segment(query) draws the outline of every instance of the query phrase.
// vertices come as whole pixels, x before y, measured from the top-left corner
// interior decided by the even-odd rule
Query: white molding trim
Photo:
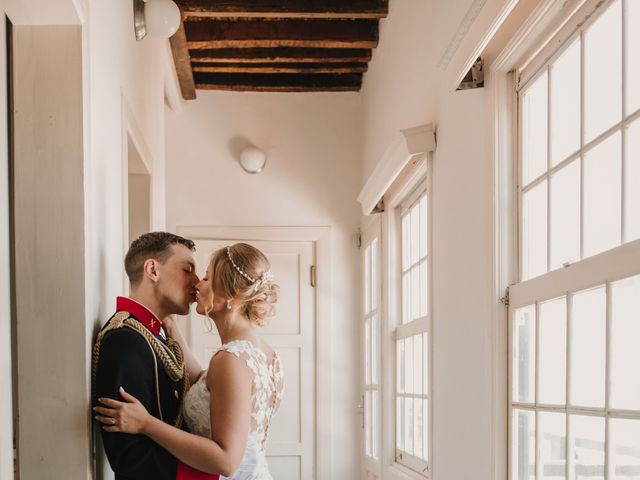
[[[426,124],[421,126],[400,130],[387,149],[356,199],[362,206],[363,216],[370,215],[373,209],[383,196],[401,171],[414,155],[435,151],[436,147],[436,138],[434,124]]]
[[[165,50],[163,66],[164,70],[164,91],[167,102],[172,111],[176,112],[180,112],[184,106],[185,100],[183,99],[171,48],[169,40],[165,41]]]
[[[4,10],[15,27],[19,25],[26,26],[63,25],[76,25],[84,23],[86,16],[86,7],[83,1],[73,0],[4,0]]]
[[[315,466],[315,479],[326,479],[335,477],[332,449],[332,433],[338,426],[333,424],[332,384],[333,376],[332,368],[322,368],[333,364],[333,350],[330,333],[334,331],[332,308],[332,287],[331,264],[332,260],[331,243],[331,227],[327,226],[176,226],[176,233],[192,239],[238,239],[272,241],[315,241],[316,265],[323,267],[317,269],[316,308],[316,324],[323,327],[316,329],[316,425]]]
[[[467,30],[465,35],[460,39],[455,51],[451,53],[452,57],[446,66],[445,76],[447,88],[454,92],[470,68],[486,47],[518,2],[518,0],[487,0],[471,22],[467,26],[464,18],[461,26],[466,25]]]

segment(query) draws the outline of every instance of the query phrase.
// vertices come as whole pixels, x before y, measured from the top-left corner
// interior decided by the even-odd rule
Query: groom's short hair
[[[132,242],[128,251],[125,257],[124,264],[125,270],[132,286],[136,285],[141,281],[143,272],[144,263],[147,259],[152,258],[164,263],[172,254],[170,247],[176,244],[182,245],[188,248],[192,251],[195,251],[195,245],[192,240],[167,232],[151,232],[142,235]]]

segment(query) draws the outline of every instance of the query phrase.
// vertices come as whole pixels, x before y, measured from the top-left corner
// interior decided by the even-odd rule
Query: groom
[[[193,252],[195,248],[194,241],[166,232],[151,232],[143,235],[133,242],[125,258],[125,269],[130,281],[130,297],[117,297],[116,311],[98,335],[94,349],[93,365],[94,385],[94,399],[101,397],[119,398],[120,386],[139,399],[151,414],[174,426],[180,427],[181,421],[180,409],[187,376],[182,352],[178,344],[166,338],[160,320],[172,314],[187,315],[191,303],[195,301],[195,287],[199,280],[196,274]],[[117,480],[175,480],[179,462],[167,451],[146,436],[112,433],[101,430],[104,448]],[[200,478],[218,478],[204,475]]]

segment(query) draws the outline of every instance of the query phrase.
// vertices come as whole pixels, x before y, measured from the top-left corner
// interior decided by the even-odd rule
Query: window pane
[[[402,270],[405,271],[409,267],[410,263],[410,215],[406,214],[402,219]]]
[[[366,454],[370,456],[372,455],[371,432],[371,417],[372,419],[371,410],[371,391],[365,391],[365,430],[364,434],[365,438],[365,450]]]
[[[422,317],[427,315],[428,311],[428,281],[427,260],[424,260],[420,265],[420,302],[419,316]]]
[[[414,266],[411,271],[411,313],[410,320],[415,320],[413,319],[419,318],[420,306],[420,299],[422,292],[420,286],[420,270],[419,266]]]
[[[404,451],[411,454],[414,452],[413,445],[414,418],[413,407],[413,400],[409,398],[404,400],[404,430],[405,434],[404,441]]]
[[[626,158],[624,179],[625,183],[625,222],[626,236],[625,240],[626,242],[640,238],[640,118],[631,124],[627,129],[626,134]]]
[[[612,283],[611,289],[611,408],[626,409],[640,409],[640,378],[637,367],[640,363],[640,305],[640,276],[636,276],[624,280]]]
[[[405,354],[404,367],[405,389],[406,393],[415,393],[413,379],[414,381],[413,366],[413,338],[407,338],[404,342]]]
[[[421,223],[420,234],[421,235],[420,242],[420,258],[424,258],[427,254],[428,236],[428,224],[427,201],[427,197],[425,194],[420,201],[420,216],[422,224]]]
[[[532,305],[515,311],[513,361],[513,398],[515,402],[533,403],[535,398],[535,307]]]
[[[371,352],[370,348],[371,344],[371,319],[365,319],[365,333],[364,344],[365,378],[365,384],[371,384]]]
[[[379,322],[379,318],[377,313],[371,318],[371,354],[370,358],[371,366],[371,384],[378,384],[378,342]]]
[[[636,26],[640,25],[640,3],[636,0],[625,0],[626,32],[626,71],[627,79],[626,83],[627,91],[626,104],[627,116],[640,108],[640,29]]]
[[[566,449],[566,423],[565,414],[561,413],[539,412],[539,424],[540,434],[539,438],[540,464],[541,473],[540,478],[545,479],[565,479]]]
[[[540,303],[539,308],[539,333],[540,337],[538,346],[540,358],[539,363],[540,370],[539,377],[539,392],[538,401],[543,404],[557,404],[561,405],[565,404],[566,390],[566,302],[565,296],[557,299]]]
[[[566,262],[575,262],[580,260],[580,165],[577,159],[552,176],[551,180],[550,237],[550,271],[559,268]]]
[[[415,264],[419,260],[420,246],[420,213],[419,206],[417,203],[411,210],[410,214],[411,220],[411,230],[410,235],[411,241],[410,260],[411,264]]]
[[[397,378],[397,393],[405,393],[404,365],[404,361],[405,357],[404,352],[404,340],[400,340],[396,342],[397,356],[397,370],[396,374]]]
[[[551,161],[552,165],[556,165],[580,148],[580,40],[576,39],[551,66],[551,82],[550,131]]]
[[[423,343],[422,336],[423,335],[419,334],[412,337],[413,343],[413,356],[414,378],[413,387],[414,385],[414,393],[421,394],[423,390],[423,386],[422,384],[424,363],[423,362]]]
[[[621,134],[617,132],[584,155],[584,257],[591,256],[619,245],[621,233]]]
[[[371,310],[370,285],[371,285],[371,251],[370,246],[367,246],[365,250],[364,257],[365,261],[364,284],[364,308],[365,314],[369,313]]]
[[[535,480],[535,414],[531,411],[514,409],[513,414],[512,433],[513,431],[512,474],[513,480]]]
[[[548,78],[546,71],[527,88],[522,96],[522,129],[521,133],[522,151],[521,180],[524,186],[547,170],[547,102]]]
[[[378,306],[378,287],[379,281],[378,276],[379,243],[377,238],[374,238],[371,244],[371,280],[370,284],[371,294],[371,310],[375,310]]]
[[[547,181],[545,180],[527,192],[523,194],[522,207],[522,248],[521,257],[522,279],[524,280],[535,277],[547,272]]]
[[[570,478],[577,480],[604,480],[604,466],[605,456],[604,452],[605,436],[605,427],[604,418],[585,416],[570,416],[570,451],[569,458],[572,464],[570,467]]]
[[[379,412],[379,391],[372,391],[372,421],[371,425],[372,435],[372,456],[377,459],[379,456],[379,434],[380,430],[379,425],[379,421],[380,417]]]
[[[407,272],[403,274],[402,283],[402,323],[404,324],[410,322],[410,289],[411,273]]]
[[[418,457],[422,457],[423,453],[423,403],[422,399],[416,398],[413,399],[414,409],[415,424],[413,444],[414,450],[414,455]]]
[[[425,395],[429,395],[429,386],[428,382],[429,376],[429,370],[430,366],[429,361],[429,352],[428,337],[428,333],[422,333],[423,347],[423,362],[424,366],[423,373],[423,389],[422,393]]]
[[[423,400],[423,449],[422,458],[426,461],[428,461],[429,447],[428,449],[429,439],[429,431],[428,427],[429,423],[429,404],[427,400]]]
[[[622,69],[621,60],[622,56],[621,39],[621,10],[620,0],[616,0],[607,9],[586,31],[584,35],[584,71],[585,93],[585,144],[621,120],[621,91]]]
[[[572,405],[596,407],[604,407],[605,389],[606,335],[606,295],[604,287],[600,287],[575,294],[573,298],[571,325],[571,377],[570,396]]]
[[[640,480],[640,421],[636,420],[622,419],[610,419],[610,452],[609,456],[612,467],[613,479],[618,480]]]
[[[403,422],[404,414],[404,398],[397,397],[396,402],[396,421],[395,425],[396,431],[396,449],[400,450],[404,450],[404,426]]]

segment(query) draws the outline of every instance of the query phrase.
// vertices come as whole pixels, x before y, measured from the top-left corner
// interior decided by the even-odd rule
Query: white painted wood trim
[[[172,111],[176,112],[180,112],[183,108],[185,101],[182,96],[174,60],[169,41],[167,40],[165,44],[165,51],[163,64],[164,74],[164,91],[167,102]]]
[[[486,0],[474,19],[468,22],[469,13],[473,13],[474,4],[470,9],[468,14],[459,28],[459,32],[453,39],[447,50],[453,52],[450,61],[446,62],[441,61],[446,68],[445,72],[446,84],[450,91],[455,91],[458,86],[470,68],[488,44],[518,2],[518,0]],[[475,4],[481,3],[476,0]]]
[[[333,374],[332,368],[319,368],[333,365],[333,351],[330,333],[334,331],[332,310],[331,249],[331,226],[264,226],[176,226],[176,233],[191,239],[238,239],[272,241],[315,241],[315,258],[317,267],[316,286],[316,322],[323,327],[316,329],[316,420],[315,471],[317,479],[334,478],[332,443],[332,431],[340,426],[333,424],[332,386]]]
[[[15,26],[74,25],[83,23],[85,16],[85,6],[81,0],[4,0],[4,10]]]
[[[12,365],[11,315],[10,236],[9,168],[7,110],[8,112],[7,91],[6,23],[3,18],[0,24],[0,109],[1,115],[0,124],[0,193],[0,255],[0,263],[6,267],[0,270],[0,384],[4,386],[0,391],[0,478],[13,478],[13,410]]]
[[[517,132],[515,126],[516,104],[513,73],[489,69],[486,73],[487,91],[487,123],[489,130],[488,155],[492,159],[493,179],[493,248],[494,252],[492,314],[493,320],[490,335],[492,344],[491,361],[492,368],[491,391],[493,408],[491,425],[492,475],[493,480],[502,480],[508,477],[508,444],[510,420],[508,416],[509,366],[509,322],[508,311],[499,299],[505,294],[506,288],[514,282],[516,277],[517,239],[516,203],[514,156],[516,149]]]
[[[435,129],[433,124],[427,124],[407,129],[400,130],[385,152],[357,198],[358,202],[362,205],[363,215],[369,215],[405,166],[414,155],[435,151],[436,145]]]

